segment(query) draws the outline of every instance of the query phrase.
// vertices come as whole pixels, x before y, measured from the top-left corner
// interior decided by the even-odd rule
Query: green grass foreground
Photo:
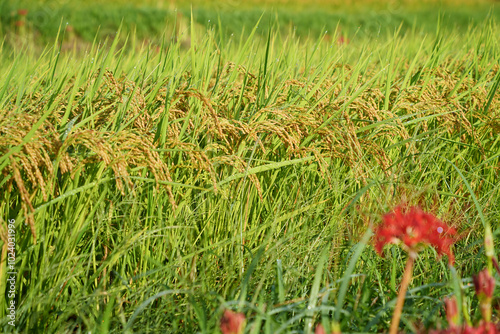
[[[460,237],[454,246],[456,277],[462,277],[464,293],[472,318],[479,316],[470,277],[484,268],[483,222],[491,223],[496,238],[500,219],[499,159],[500,155],[499,28],[491,19],[464,32],[451,29],[427,35],[418,29],[401,34],[340,41],[334,32],[330,39],[306,40],[270,31],[268,37],[228,38],[209,29],[206,34],[190,33],[190,48],[184,48],[180,40],[149,47],[120,35],[108,44],[95,42],[87,53],[60,52],[59,42],[36,56],[24,51],[2,52],[0,64],[0,188],[0,235],[5,243],[7,219],[16,219],[16,331],[24,333],[166,333],[217,333],[219,320],[225,307],[246,313],[248,333],[311,333],[315,322],[337,319],[343,332],[375,332],[388,330],[406,257],[398,247],[387,248],[385,259],[378,256],[371,245],[369,228],[397,204],[420,205],[457,229]],[[446,326],[442,298],[452,293],[452,274],[445,260],[436,259],[434,251],[426,249],[417,259],[402,316],[402,329],[408,332]],[[1,301],[0,310],[2,332],[12,331],[5,316],[7,304]],[[1,294],[6,290],[6,266],[4,245],[0,278]]]

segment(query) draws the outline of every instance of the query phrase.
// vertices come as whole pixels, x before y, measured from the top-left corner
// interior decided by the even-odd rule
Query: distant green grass
[[[347,37],[352,38],[360,36],[370,38],[394,33],[400,27],[403,32],[414,29],[424,33],[433,33],[438,20],[443,29],[457,29],[466,31],[470,25],[478,24],[485,21],[488,17],[499,18],[499,12],[492,3],[457,5],[449,5],[423,4],[410,6],[406,5],[361,3],[355,6],[342,6],[320,5],[303,7],[262,4],[256,6],[221,3],[194,4],[192,7],[185,3],[164,4],[158,7],[152,3],[143,5],[128,3],[122,4],[115,1],[96,2],[44,1],[14,3],[6,0],[0,0],[0,35],[13,34],[17,31],[15,24],[19,19],[17,9],[24,8],[29,10],[26,20],[28,30],[40,45],[54,40],[60,27],[64,28],[69,24],[74,30],[74,34],[83,41],[92,42],[96,36],[100,39],[114,35],[121,24],[126,33],[134,33],[137,38],[159,41],[162,37],[175,38],[175,30],[179,33],[185,31],[189,22],[192,8],[194,21],[203,29],[221,29],[224,36],[239,35],[244,31],[248,34],[261,18],[261,23],[256,33],[265,37],[269,26],[280,27],[281,33],[286,34],[292,32],[298,36],[316,38],[327,31],[331,34],[339,25]]]
[[[370,226],[379,222],[381,215],[400,203],[419,204],[456,228],[462,236],[453,247],[466,304],[474,318],[480,313],[469,278],[484,267],[483,219],[492,225],[498,246],[500,212],[499,161],[500,157],[499,28],[494,18],[465,29],[461,27],[428,30],[417,22],[414,28],[377,37],[349,35],[351,42],[339,44],[336,35],[306,39],[278,32],[288,27],[258,25],[266,33],[241,38],[187,27],[188,47],[180,39],[142,46],[141,40],[119,33],[104,46],[98,37],[87,52],[61,52],[58,41],[35,53],[25,47],[0,53],[0,188],[0,224],[15,218],[17,229],[17,331],[22,333],[113,332],[141,332],[215,333],[224,307],[244,312],[248,320],[247,333],[312,333],[312,324],[337,318],[343,332],[384,332],[388,329],[406,256],[398,247],[387,248],[382,260],[367,240]],[[427,249],[418,258],[400,326],[406,333],[445,325],[442,299],[453,292],[452,275],[445,261],[437,261],[433,250]],[[4,316],[8,305],[0,301],[0,326],[5,333],[12,330]],[[5,291],[5,261],[1,268],[0,291]]]

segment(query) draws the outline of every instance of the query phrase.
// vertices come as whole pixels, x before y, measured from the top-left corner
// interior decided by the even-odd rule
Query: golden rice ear
[[[21,206],[24,213],[26,222],[30,227],[33,237],[33,243],[36,244],[37,240],[36,235],[36,231],[34,217],[34,209],[28,191],[27,191],[16,161],[14,156],[10,156],[10,161],[14,179],[20,193],[22,201],[21,202]]]
[[[353,176],[359,184],[366,184],[373,168],[381,168],[389,177],[393,161],[380,144],[396,135],[402,140],[411,139],[410,129],[398,115],[411,115],[426,132],[431,121],[438,120],[448,133],[460,132],[474,143],[484,156],[484,148],[480,139],[491,134],[498,126],[495,114],[485,115],[470,106],[487,104],[488,90],[481,87],[471,92],[471,99],[464,104],[448,99],[446,93],[452,89],[459,92],[475,85],[472,77],[461,78],[457,75],[436,69],[433,80],[426,83],[424,91],[418,83],[402,90],[396,85],[391,88],[386,111],[382,106],[387,93],[374,86],[357,91],[358,96],[341,95],[345,88],[338,81],[325,79],[320,83],[308,80],[307,73],[277,83],[275,93],[264,87],[264,95],[275,94],[274,99],[267,105],[255,109],[256,97],[260,89],[256,75],[251,69],[227,62],[220,73],[214,73],[210,79],[211,88],[206,92],[189,87],[190,74],[185,72],[175,88],[169,89],[162,87],[151,97],[146,84],[141,86],[124,76],[116,77],[111,70],[103,69],[102,82],[89,106],[80,103],[86,92],[95,85],[101,70],[93,71],[76,89],[74,80],[69,80],[53,101],[54,110],[21,151],[12,155],[16,164],[10,163],[2,173],[12,176],[12,181],[5,182],[5,187],[16,185],[19,189],[25,218],[36,238],[33,205],[29,199],[39,190],[44,202],[59,193],[57,176],[68,174],[71,178],[90,163],[101,163],[116,176],[116,187],[122,193],[134,190],[130,172],[131,167],[144,167],[154,176],[157,191],[163,187],[173,208],[177,206],[174,190],[169,183],[174,182],[173,170],[196,170],[201,180],[209,180],[214,192],[218,192],[217,173],[225,166],[235,167],[240,173],[245,170],[249,151],[253,147],[260,160],[272,160],[275,153],[290,158],[314,155],[319,173],[331,184],[328,159],[339,159],[353,171]],[[22,113],[13,109],[0,111],[0,124],[4,125],[0,139],[0,149],[18,146],[46,109],[48,101],[43,93],[35,92],[23,98],[22,104],[27,107]],[[71,120],[92,111],[92,122],[68,133],[63,140],[56,126],[61,123],[68,107]],[[166,117],[169,121],[162,148],[151,138],[160,120]],[[110,121],[115,122],[125,101],[128,105],[127,112],[120,116],[124,127],[119,131],[109,125]],[[188,118],[184,131],[183,127],[193,101],[199,103],[200,109],[196,119]],[[258,176],[253,174],[248,178],[260,197],[264,196]],[[348,65],[336,64],[331,67],[341,67],[347,81],[357,73]],[[357,90],[376,74],[368,72],[356,79]],[[409,141],[404,144],[409,154],[415,155],[419,153],[414,141]],[[307,98],[291,105],[289,96],[296,96],[298,91],[305,93]],[[472,129],[471,118],[481,119],[485,126]],[[358,120],[367,120],[382,124],[375,129]],[[498,110],[499,99],[492,99],[489,110]],[[80,147],[91,154],[74,154],[71,150]],[[67,95],[76,92],[71,106],[67,105]],[[172,164],[180,157],[182,165]],[[170,149],[177,152],[158,151],[158,149]],[[152,108],[148,103],[158,104],[158,108]],[[219,89],[214,89],[215,82],[219,83]],[[190,140],[181,137],[182,131]],[[422,161],[414,161],[422,168]],[[234,116],[237,109],[239,117]]]

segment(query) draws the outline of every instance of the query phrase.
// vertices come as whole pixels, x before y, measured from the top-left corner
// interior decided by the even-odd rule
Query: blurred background
[[[0,36],[7,46],[19,46],[28,43],[41,46],[54,40],[60,31],[65,41],[81,45],[114,35],[121,23],[125,32],[145,41],[159,43],[163,39],[181,39],[187,46],[191,16],[191,12],[196,30],[214,29],[220,37],[247,35],[260,21],[256,31],[257,35],[266,35],[270,28],[285,34],[292,34],[306,38],[330,38],[335,30],[340,31],[345,41],[356,38],[392,35],[398,29],[403,33],[409,30],[417,31],[423,34],[434,33],[439,25],[442,29],[450,28],[467,30],[470,26],[499,15],[495,0],[455,0],[433,1],[399,0],[385,1],[363,0],[354,1],[336,0],[262,0],[238,1],[234,0],[214,1],[195,0],[191,1],[157,0],[132,1],[118,0],[92,0],[82,1],[60,0],[22,0],[18,1],[0,0]]]

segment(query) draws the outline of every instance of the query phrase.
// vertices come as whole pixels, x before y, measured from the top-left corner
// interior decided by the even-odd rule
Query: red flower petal
[[[234,312],[230,310],[225,310],[223,316],[220,321],[220,329],[223,334],[239,334],[243,333],[245,318],[244,314]]]
[[[454,263],[454,256],[450,248],[454,241],[450,236],[456,234],[456,230],[448,226],[430,213],[426,213],[416,207],[411,207],[407,213],[403,213],[402,207],[396,207],[393,212],[386,214],[383,218],[383,223],[376,228],[375,233],[375,249],[380,255],[385,244],[401,242],[405,244],[407,248],[418,253],[418,247],[423,244],[431,245],[435,248],[439,256],[444,254],[448,255],[450,265]]]

